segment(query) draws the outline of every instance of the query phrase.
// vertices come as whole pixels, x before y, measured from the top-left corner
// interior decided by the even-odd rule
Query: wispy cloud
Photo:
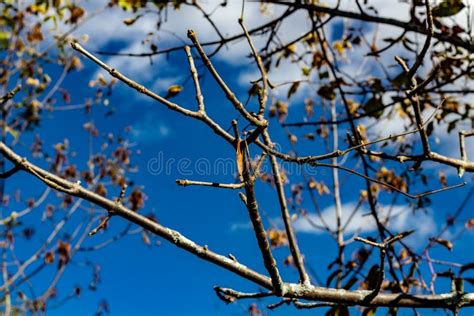
[[[382,205],[378,207],[381,221],[385,221],[389,215],[389,219],[387,226],[393,233],[397,233],[410,230],[415,230],[414,235],[420,238],[426,237],[435,232],[437,227],[434,219],[431,214],[431,210],[424,211],[420,210],[413,212],[408,206],[396,205],[392,207]],[[375,232],[377,229],[376,223],[367,206],[363,205],[355,213],[344,231],[344,235],[349,238],[355,235]],[[298,233],[319,235],[328,233],[325,231],[314,227],[324,225],[318,215],[313,213],[297,219],[293,224],[293,228]],[[335,231],[337,227],[336,218],[335,206],[331,205],[326,208],[322,211],[322,216],[325,222],[331,230]],[[356,208],[356,203],[347,203],[342,205],[342,222],[344,226]],[[231,224],[231,231],[247,230],[252,229],[251,222],[243,222]],[[280,218],[273,218],[272,224],[284,227]]]
[[[435,231],[436,227],[435,221],[430,214],[430,211],[426,212],[420,210],[414,213],[410,208],[406,206],[396,205],[392,207],[381,205],[379,208],[379,217],[383,222],[389,215],[389,221],[387,227],[395,233],[415,229],[418,236],[425,236]],[[358,209],[345,229],[345,235],[351,235],[359,233],[367,233],[376,231],[377,227],[374,218],[370,214],[369,209],[365,204]],[[324,231],[315,228],[311,223],[322,226],[323,224],[319,217],[315,214],[307,214],[307,218],[301,217],[292,224],[296,232],[318,234],[324,233]],[[335,206],[329,206],[322,211],[322,217],[331,230],[336,230],[336,215]],[[347,203],[342,205],[342,222],[344,226],[356,208],[356,203]]]

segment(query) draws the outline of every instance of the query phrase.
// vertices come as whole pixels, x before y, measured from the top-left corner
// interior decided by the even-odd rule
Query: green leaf
[[[452,16],[460,12],[465,6],[462,1],[463,0],[444,0],[437,6],[432,9],[432,15],[436,17],[445,17]]]

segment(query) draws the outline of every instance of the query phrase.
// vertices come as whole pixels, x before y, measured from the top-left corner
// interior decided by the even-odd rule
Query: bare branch
[[[300,282],[303,284],[309,284],[310,280],[304,266],[303,256],[301,254],[291,222],[291,218],[288,209],[283,185],[280,172],[279,166],[275,156],[270,154],[270,159],[273,173],[273,177],[277,191],[281,211],[281,215],[285,226],[285,230],[287,234],[291,253],[292,256],[300,277]],[[271,148],[273,145],[267,130],[263,131],[263,136],[265,145]]]
[[[188,32],[188,36],[195,46],[199,53],[204,63],[212,75],[226,95],[229,100],[233,105],[239,112],[243,117],[256,126],[265,127],[269,124],[265,119],[260,119],[254,116],[247,111],[244,106],[226,84],[220,76],[201,46],[194,31],[190,30]]]
[[[8,101],[14,97],[16,93],[18,93],[21,89],[21,85],[17,85],[17,86],[6,94],[4,96],[0,97],[0,105],[2,105],[2,106]]]
[[[214,182],[193,181],[191,180],[181,179],[177,179],[176,182],[178,185],[185,186],[204,186],[220,188],[231,189],[238,189],[243,188],[245,184],[244,183],[230,184],[226,184]]]

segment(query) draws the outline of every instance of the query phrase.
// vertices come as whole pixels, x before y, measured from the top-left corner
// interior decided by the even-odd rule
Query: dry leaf
[[[472,229],[474,226],[474,218],[472,218],[466,221],[468,222],[465,223],[465,227],[468,229]]]
[[[430,238],[429,240],[432,242],[439,244],[443,246],[449,250],[450,252],[453,248],[453,245],[451,241],[446,240],[437,238]]]
[[[287,235],[285,231],[272,228],[271,227],[268,231],[268,235],[272,247],[275,248],[286,245],[288,244],[288,240]]]
[[[239,177],[241,177],[243,173],[244,169],[245,159],[245,147],[246,146],[242,145],[242,141],[238,140],[237,142],[236,151],[236,158],[238,173]]]

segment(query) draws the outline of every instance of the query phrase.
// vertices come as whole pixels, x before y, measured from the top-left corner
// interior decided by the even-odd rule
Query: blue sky
[[[169,111],[162,105],[145,98],[119,82],[115,87],[108,106],[93,107],[91,118],[101,134],[92,142],[97,150],[108,133],[128,135],[134,152],[131,163],[139,167],[138,172],[129,175],[137,185],[143,186],[146,194],[145,213],[154,213],[160,222],[219,253],[231,253],[243,263],[263,273],[263,267],[252,230],[248,228],[247,213],[236,192],[211,188],[176,186],[175,180],[181,178],[229,183],[235,181],[231,172],[202,175],[195,172],[188,176],[178,169],[178,162],[187,158],[193,167],[204,157],[212,164],[221,159],[234,159],[235,153],[232,148],[201,123]],[[246,315],[250,300],[227,305],[217,298],[212,288],[217,285],[244,291],[256,291],[257,287],[216,266],[202,261],[163,241],[159,246],[143,244],[141,234],[126,237],[99,251],[77,254],[58,285],[59,293],[66,294],[78,283],[83,289],[80,299],[73,299],[57,309],[51,309],[49,315],[82,315],[93,314],[102,298],[107,300],[113,315]],[[157,57],[151,65],[148,60],[122,57],[103,58],[142,83],[162,93],[170,84],[182,84],[188,69],[184,52],[178,52],[166,57]],[[452,214],[472,187],[472,175],[466,175],[464,180],[469,183],[462,188],[433,196],[431,205],[425,212],[404,217],[394,229],[399,230],[415,228],[424,231],[408,238],[407,243],[420,250],[442,225],[448,214]],[[36,132],[42,135],[46,149],[53,153],[53,145],[69,138],[73,150],[77,152],[74,162],[85,168],[88,134],[82,125],[90,120],[81,110],[46,113],[43,122]],[[88,33],[90,42],[83,46],[112,51],[140,49],[137,43],[144,36],[147,20],[134,31],[120,25],[120,34],[114,38],[107,25],[107,17],[100,20],[92,20],[76,34]],[[249,84],[244,80],[256,73],[241,42],[237,47],[226,48],[213,60],[221,75],[241,99],[245,100]],[[327,267],[335,255],[336,244],[329,236],[308,230],[304,223],[298,222],[298,238],[308,263],[319,279],[325,279],[329,273]],[[208,113],[225,128],[230,127],[230,120],[237,116],[208,73],[201,81]],[[72,94],[72,104],[79,103],[92,92],[87,83],[100,72],[93,62],[83,59],[84,70],[70,75],[64,85]],[[433,258],[464,263],[472,261],[472,232],[468,232],[457,242],[452,253],[441,247],[434,247],[430,253]],[[257,186],[257,196],[268,227],[269,223],[281,224],[278,219],[279,209],[273,187],[260,182]],[[360,179],[340,173],[344,207],[348,208],[356,202],[363,183]],[[324,315],[325,310],[297,311],[292,307],[284,306],[274,311],[265,310],[266,305],[278,301],[274,298],[256,302],[265,315]],[[112,218],[109,232],[88,239],[83,246],[98,244],[125,227],[127,222],[119,218]],[[304,115],[304,93],[315,93],[304,90],[292,99],[289,121],[300,121]],[[274,252],[285,280],[294,282],[298,279],[296,270],[282,265],[283,260],[288,254],[288,248],[278,248]],[[191,109],[196,108],[192,84],[189,80],[175,101]],[[24,181],[31,184],[31,193],[40,194],[44,187],[27,175],[20,175],[7,184],[12,188]],[[291,146],[274,118],[270,128],[273,138],[288,152]],[[324,153],[323,142],[299,142],[298,151],[302,153]],[[166,161],[174,160],[169,172],[154,173],[149,164],[162,157]],[[96,291],[86,290],[95,264],[101,265],[101,280]],[[413,188],[418,192],[438,187],[437,173],[441,169],[427,168],[434,186],[419,185]],[[279,73],[275,72],[275,78],[292,79],[299,75],[288,65],[283,65]],[[197,33],[206,38],[212,35],[202,21],[190,19]],[[324,196],[318,200],[327,217],[331,216],[332,197]],[[315,177],[331,185],[330,169],[312,170]],[[29,254],[38,245],[33,241],[20,241],[20,253]],[[33,132],[22,136],[22,141],[16,150],[26,153],[28,143],[34,136]],[[78,209],[68,227],[70,232],[87,214]],[[458,139],[451,134],[449,138],[441,137],[440,149],[452,148],[449,139]],[[404,215],[409,201],[400,196],[396,204]],[[472,199],[459,221],[461,223],[472,216]],[[335,23],[327,29],[335,38],[341,29],[341,23]],[[38,228],[38,236],[43,239],[50,230],[47,223]],[[52,274],[44,273],[33,279],[39,283],[46,282],[52,278]],[[29,215],[25,220],[32,223],[41,219],[40,212]],[[452,170],[447,170],[449,184],[459,183]],[[365,229],[362,235],[374,233],[370,223],[360,222]],[[391,200],[391,196],[383,193],[380,203],[387,206]],[[310,128],[292,130],[300,139]],[[302,205],[312,210],[307,194]],[[163,35],[163,48],[173,43]],[[346,253],[349,258],[356,246],[352,243]],[[437,291],[446,290],[446,283],[441,281]],[[425,311],[426,315],[443,315],[442,311],[435,312]],[[465,309],[461,315],[472,315],[472,309]],[[342,124],[339,131],[343,135],[348,127]],[[275,97],[284,99],[286,92],[279,92]],[[249,16],[249,23],[256,23],[257,17]],[[301,176],[294,175],[291,180],[301,182]],[[346,165],[354,167],[354,160],[349,160]],[[413,311],[407,310],[400,315],[411,315]],[[105,115],[111,108],[115,113],[111,116]],[[120,24],[122,15],[114,20]],[[378,70],[368,67],[375,75]],[[55,75],[59,76],[59,71],[52,70]],[[240,118],[241,128],[246,126]],[[236,28],[229,26],[229,33]],[[130,125],[131,132],[125,132]],[[447,237],[455,235],[454,230]],[[287,186],[287,196],[291,189]]]

